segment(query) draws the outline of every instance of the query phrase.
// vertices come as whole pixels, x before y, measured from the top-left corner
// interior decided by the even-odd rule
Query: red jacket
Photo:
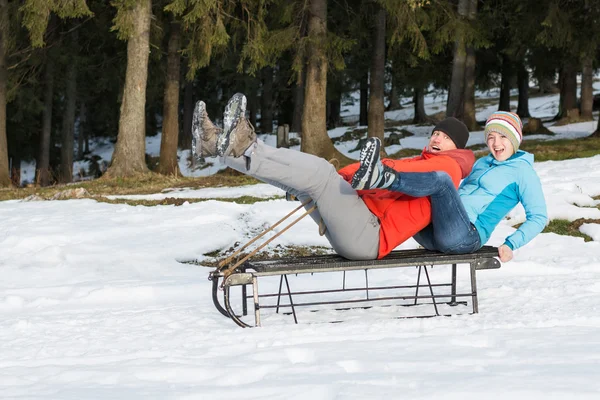
[[[431,206],[429,197],[415,198],[402,193],[385,190],[375,189],[358,191],[359,195],[373,214],[378,217],[380,223],[379,258],[384,257],[400,244],[427,226],[431,221]],[[462,178],[470,173],[475,159],[472,150],[453,150],[436,153],[431,153],[424,149],[421,155],[413,158],[396,160],[388,159],[382,159],[383,163],[399,172],[420,172],[443,171],[447,172],[457,188]],[[359,167],[359,163],[353,163],[337,171],[346,181],[351,182],[353,176]]]

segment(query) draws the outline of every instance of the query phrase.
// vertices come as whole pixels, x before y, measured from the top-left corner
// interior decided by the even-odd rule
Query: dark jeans
[[[409,173],[398,172],[395,180],[389,190],[400,192],[415,197],[423,197],[430,196],[431,202],[431,215],[433,222],[414,236],[415,240],[426,249],[453,254],[462,254],[474,252],[481,247],[480,238],[475,226],[470,222],[467,214],[451,179],[447,173],[443,172]]]

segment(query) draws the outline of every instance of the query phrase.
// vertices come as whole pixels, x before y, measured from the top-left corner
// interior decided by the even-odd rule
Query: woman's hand
[[[505,262],[512,260],[513,256],[513,251],[507,245],[503,244],[498,249],[498,256],[499,254],[500,261]]]

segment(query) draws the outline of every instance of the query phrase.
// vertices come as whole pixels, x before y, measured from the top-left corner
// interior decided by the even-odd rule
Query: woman
[[[526,221],[499,246],[498,253],[501,262],[512,260],[514,250],[526,244],[544,229],[547,221],[546,205],[540,181],[533,168],[533,155],[518,148],[522,140],[522,122],[516,114],[508,112],[496,112],[488,118],[485,128],[485,135],[490,154],[480,159],[474,164],[472,172],[464,180],[457,191],[445,172],[407,173],[392,171],[378,160],[378,151],[361,150],[361,166],[352,183],[355,189],[385,189],[417,197],[430,196],[432,211],[432,223],[414,236],[424,248],[457,254],[475,252],[486,243],[495,227],[518,203],[522,204],[526,213]],[[369,140],[378,143],[374,138]]]

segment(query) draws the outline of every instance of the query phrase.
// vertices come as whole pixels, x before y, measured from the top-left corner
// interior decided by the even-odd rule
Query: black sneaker
[[[224,127],[223,132],[218,139],[217,146],[217,151],[220,156],[224,156],[230,144],[231,134],[235,129],[241,119],[245,119],[245,114],[247,101],[245,96],[241,93],[236,93],[231,98],[226,106],[223,118],[224,120]]]
[[[383,165],[380,159],[381,142],[379,138],[369,138],[362,148],[360,154],[360,166],[353,178],[351,184],[354,189],[359,190],[364,190],[389,187],[395,178],[395,174],[390,168]]]

